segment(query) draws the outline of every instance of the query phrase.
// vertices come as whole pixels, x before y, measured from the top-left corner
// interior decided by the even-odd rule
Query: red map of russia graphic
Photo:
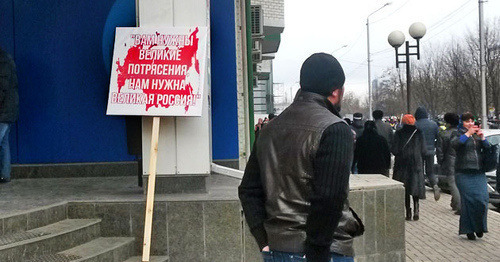
[[[190,105],[195,105],[200,95],[192,90],[200,88],[201,82],[194,83],[186,76],[190,74],[200,74],[200,67],[197,55],[199,40],[198,35],[199,29],[197,28],[188,36],[183,36],[190,41],[174,41],[175,45],[163,46],[159,44],[152,44],[148,45],[143,42],[135,40],[142,43],[133,45],[129,48],[126,57],[121,65],[119,58],[116,62],[117,66],[117,77],[118,95],[124,95],[129,91],[133,90],[134,99],[139,99],[134,103],[145,104],[146,111],[152,107],[160,108],[158,107],[168,108],[171,106],[184,106],[186,113]],[[155,35],[159,36],[158,31]]]

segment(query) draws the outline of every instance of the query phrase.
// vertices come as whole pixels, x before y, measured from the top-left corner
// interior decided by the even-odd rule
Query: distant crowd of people
[[[459,116],[455,113],[448,113],[444,115],[445,127],[441,129],[436,122],[428,118],[428,113],[424,107],[418,107],[414,116],[410,114],[404,115],[399,123],[382,122],[383,111],[377,110],[372,113],[374,121],[363,121],[363,115],[359,113],[354,113],[352,124],[349,119],[344,119],[350,123],[355,142],[354,158],[352,172],[360,174],[381,174],[389,176],[390,163],[390,153],[395,156],[392,178],[403,183],[405,187],[405,198],[406,220],[419,220],[419,199],[425,199],[425,176],[427,178],[437,202],[440,198],[440,189],[437,184],[438,180],[434,172],[434,159],[437,158],[441,174],[445,175],[452,197],[450,205],[455,214],[460,215],[459,234],[466,234],[469,240],[473,240],[477,237],[481,238],[487,230],[488,193],[486,176],[482,166],[482,152],[491,145],[485,138],[481,128],[475,121],[474,116],[468,112]],[[395,126],[397,131],[392,132]]]

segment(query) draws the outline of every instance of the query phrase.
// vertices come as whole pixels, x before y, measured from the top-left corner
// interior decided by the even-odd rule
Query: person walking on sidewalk
[[[382,120],[383,116],[383,111],[381,110],[374,110],[372,114],[377,130],[377,133],[385,138],[388,144],[389,149],[391,147],[394,134],[394,131],[390,124],[385,122]]]
[[[460,214],[460,196],[455,181],[455,163],[456,155],[455,151],[451,146],[450,142],[452,137],[456,136],[457,130],[458,132],[459,116],[454,113],[447,113],[443,116],[446,123],[446,130],[440,132],[438,136],[436,150],[437,161],[440,166],[441,174],[446,176],[448,185],[450,189],[451,197],[452,195],[450,206],[453,208],[451,209],[456,211],[455,214]]]
[[[434,197],[437,202],[440,198],[440,190],[437,184],[437,179],[433,171],[435,151],[436,142],[439,130],[437,123],[429,119],[428,118],[428,114],[425,107],[421,106],[416,109],[415,115],[416,121],[415,125],[423,134],[427,148],[427,152],[424,159],[424,167],[425,173],[434,192]]]
[[[422,132],[415,127],[415,119],[410,113],[403,116],[402,121],[403,127],[396,131],[392,145],[391,152],[395,155],[395,159],[393,179],[403,183],[405,188],[405,198],[406,220],[412,220],[412,211],[410,203],[410,195],[413,199],[413,208],[414,206],[413,220],[419,220],[419,199],[425,199],[425,185],[423,171],[423,158],[426,153],[426,148]]]
[[[461,201],[461,211],[459,225],[459,234],[466,234],[469,240],[475,240],[477,235],[480,239],[487,231],[487,217],[489,197],[487,186],[487,179],[485,173],[482,169],[482,161],[481,150],[490,147],[490,143],[486,140],[482,130],[479,126],[475,124],[474,117],[470,112],[462,114],[461,118],[464,129],[459,130],[456,135],[452,138],[451,143],[456,152],[455,173],[456,184],[460,193]]]
[[[19,113],[18,81],[17,77],[15,64],[11,56],[6,52],[0,48],[0,183],[5,183],[10,181],[11,177],[11,161],[9,141],[9,135],[12,124],[17,121]]]
[[[354,164],[357,164],[358,172],[360,174],[381,174],[389,177],[389,171],[391,160],[391,153],[387,142],[383,136],[379,135],[374,121],[366,121],[364,125],[364,130],[362,136],[357,139],[354,156]]]
[[[264,128],[255,143],[238,190],[246,221],[262,252],[264,261],[301,261],[316,262],[339,261],[354,261],[353,238],[363,233],[364,227],[356,214],[350,209],[348,199],[350,170],[353,154],[353,138],[350,128],[340,117],[339,112],[344,90],[345,75],[337,59],[327,53],[315,53],[305,60],[300,71],[300,89],[291,105]]]

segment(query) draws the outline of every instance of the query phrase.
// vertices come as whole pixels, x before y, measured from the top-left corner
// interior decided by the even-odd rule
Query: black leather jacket
[[[456,150],[455,171],[458,172],[476,171],[482,169],[482,163],[481,148],[489,148],[490,144],[486,141],[483,142],[480,137],[475,134],[468,138],[465,143],[460,142],[460,137],[468,130],[459,130],[453,137],[451,141],[451,146]]]
[[[454,175],[455,171],[455,165],[456,153],[454,149],[451,145],[451,141],[453,137],[457,135],[457,127],[449,127],[449,128],[439,133],[437,141],[436,152],[437,159],[441,169],[442,174],[447,176],[450,175]]]
[[[280,117],[274,119],[269,125],[279,126],[279,128],[268,129],[264,128],[261,132],[258,142],[257,155],[264,183],[264,189],[267,197],[265,205],[268,218],[264,223],[271,250],[278,250],[288,252],[303,253],[306,239],[305,229],[310,205],[309,198],[312,194],[311,181],[313,174],[313,159],[318,148],[324,130],[332,124],[341,122],[346,124],[343,120],[328,110],[328,101],[323,97],[314,93],[300,91],[294,102]],[[354,256],[353,246],[353,237],[361,233],[362,223],[355,217],[346,199],[338,226],[334,233],[333,242],[330,247],[330,251],[349,256]]]

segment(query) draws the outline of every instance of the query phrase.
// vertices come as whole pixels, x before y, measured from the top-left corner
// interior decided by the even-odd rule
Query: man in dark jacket
[[[363,134],[364,128],[363,114],[358,112],[353,114],[353,120],[351,126],[352,129],[356,132],[356,136],[357,138],[361,136]]]
[[[389,171],[391,160],[391,154],[390,149],[386,140],[383,136],[379,135],[376,125],[374,121],[366,121],[364,127],[363,135],[361,137],[357,138],[354,156],[354,162],[357,166],[359,174],[382,174],[389,177]]]
[[[447,179],[448,184],[452,196],[451,203],[452,210],[456,210],[456,214],[460,214],[460,195],[457,188],[455,181],[455,163],[456,153],[450,143],[452,137],[457,135],[457,130],[459,122],[459,116],[454,113],[447,113],[443,116],[446,123],[446,130],[439,133],[437,141],[436,154],[438,162],[440,166],[441,172]]]
[[[254,146],[239,189],[239,195],[247,223],[261,250],[266,261],[280,261],[284,257],[306,257],[308,262],[345,261],[353,261],[353,237],[362,233],[363,229],[362,224],[350,210],[347,198],[349,190],[349,179],[353,153],[353,138],[350,128],[340,117],[339,112],[344,90],[343,86],[345,79],[342,67],[333,56],[323,53],[315,53],[303,63],[300,73],[300,89],[291,105],[264,128]]]
[[[428,114],[426,110],[422,105],[416,109],[415,116],[416,121],[415,126],[423,133],[426,144],[427,151],[425,155],[424,163],[424,167],[425,173],[434,192],[434,197],[437,202],[440,197],[440,190],[437,184],[437,180],[434,174],[433,170],[435,151],[436,142],[439,131],[439,128],[436,122],[428,119]]]
[[[10,182],[11,162],[9,142],[9,136],[11,124],[17,120],[19,112],[18,105],[18,85],[15,64],[10,55],[0,48],[0,183]]]
[[[388,144],[388,147],[391,148],[393,138],[394,134],[393,129],[390,124],[383,121],[382,122],[383,115],[383,111],[381,110],[374,110],[372,114],[376,126],[377,132],[378,134],[385,138]]]

